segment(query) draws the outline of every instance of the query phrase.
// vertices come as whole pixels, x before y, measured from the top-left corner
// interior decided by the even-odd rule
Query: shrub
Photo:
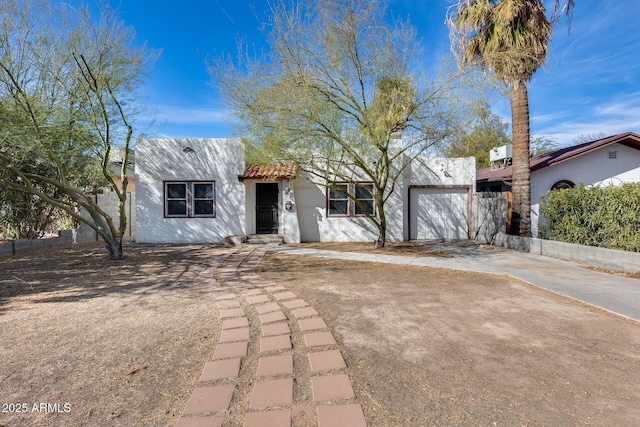
[[[546,223],[542,230],[552,240],[585,245],[640,252],[640,183],[627,183],[620,186],[594,187],[581,187],[572,189],[554,190],[548,193],[543,199],[541,213],[545,217]]]

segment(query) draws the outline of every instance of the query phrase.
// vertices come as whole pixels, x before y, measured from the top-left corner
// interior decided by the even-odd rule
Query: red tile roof
[[[296,175],[297,169],[295,165],[287,165],[277,164],[279,165],[257,166],[251,166],[246,169],[243,176],[244,179],[260,179],[267,180],[288,179]]]
[[[640,150],[640,136],[631,132],[611,136],[597,140],[540,154],[531,157],[530,162],[531,172],[563,162],[613,144],[618,143]],[[477,171],[476,178],[477,181],[495,181],[510,180],[512,173],[512,166],[506,168],[491,170],[491,168],[487,168]]]

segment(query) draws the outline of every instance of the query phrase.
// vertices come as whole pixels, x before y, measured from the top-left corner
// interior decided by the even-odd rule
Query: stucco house
[[[541,198],[553,189],[574,187],[579,185],[596,186],[617,185],[628,182],[640,182],[640,137],[631,131],[537,155],[531,157],[531,204],[532,234],[538,237],[538,224]],[[511,191],[511,166],[500,168],[487,168],[477,171],[476,191]]]
[[[351,182],[339,182],[344,190],[353,193],[361,203],[357,204],[338,192],[327,190],[325,186],[315,184],[292,166],[246,167],[242,142],[237,139],[139,139],[136,144],[136,241],[147,243],[203,243],[224,241],[225,237],[259,234],[278,234],[287,242],[334,241],[374,241],[378,231],[363,214],[362,209],[376,210],[371,200]],[[471,201],[475,186],[475,164],[473,158],[459,159],[417,158],[405,170],[402,180],[386,204],[388,241],[436,238],[469,238],[471,231]]]

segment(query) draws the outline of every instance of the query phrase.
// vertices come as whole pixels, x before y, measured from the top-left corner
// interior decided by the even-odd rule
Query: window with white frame
[[[194,182],[187,181],[183,182],[164,182],[164,213],[165,217],[182,217],[186,218],[199,217],[215,217],[215,182]]]
[[[335,217],[350,217],[357,216],[374,215],[375,211],[375,207],[373,195],[373,184],[358,182],[356,183],[335,183],[330,187],[328,192],[327,215]]]

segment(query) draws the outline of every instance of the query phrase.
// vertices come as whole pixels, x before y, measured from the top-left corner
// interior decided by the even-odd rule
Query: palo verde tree
[[[209,68],[213,81],[237,118],[239,134],[246,140],[249,153],[258,153],[252,158],[258,162],[295,164],[312,182],[327,187],[328,191],[340,192],[355,203],[359,211],[375,224],[378,233],[375,246],[385,246],[387,224],[385,203],[398,187],[404,171],[412,159],[450,135],[454,118],[451,99],[460,73],[428,80],[420,76],[414,27],[402,21],[388,19],[381,1],[360,0],[280,1],[272,2],[267,24],[269,51],[260,57],[252,54],[245,44],[240,44],[238,55],[213,61]],[[375,209],[360,204],[363,198],[373,200]],[[344,182],[354,183],[356,192],[347,191]]]
[[[543,65],[554,25],[564,13],[570,18],[574,0],[555,0],[555,4],[549,18],[545,14],[545,8],[542,0],[462,0],[453,6],[447,20],[451,35],[452,50],[461,65],[478,64],[484,69],[491,72],[499,81],[508,86],[510,93],[512,120],[513,164],[512,182],[514,222],[517,226],[517,234],[530,236],[530,134],[528,96],[527,85],[537,69]]]
[[[56,207],[46,203],[34,195],[12,190],[0,184],[0,237],[17,238],[40,238],[54,222],[60,219],[60,212]],[[2,145],[5,149],[10,135],[20,134],[25,135],[29,128],[28,123],[23,115],[14,114],[13,108],[5,102],[0,102],[0,138],[4,141]],[[40,172],[46,166],[41,163],[32,162],[39,154],[37,148],[27,144],[20,145],[20,150],[13,150],[12,164],[20,164],[20,169],[32,173]],[[0,182],[14,179],[10,171],[0,167]],[[38,184],[33,184],[39,186],[38,190],[47,193],[57,193],[55,187]]]
[[[86,8],[73,9],[69,5],[33,0],[16,0],[2,3],[0,27],[0,101],[9,125],[0,130],[0,186],[34,196],[93,228],[105,242],[110,259],[123,259],[122,241],[126,228],[125,204],[127,180],[126,171],[129,149],[134,132],[135,94],[154,56],[144,46],[135,46],[133,29],[125,27],[108,7],[102,8],[100,18],[94,21]],[[91,194],[97,186],[106,186],[118,196],[119,225],[98,205]],[[109,159],[112,146],[123,148],[123,165],[120,171],[121,185],[116,184]]]

